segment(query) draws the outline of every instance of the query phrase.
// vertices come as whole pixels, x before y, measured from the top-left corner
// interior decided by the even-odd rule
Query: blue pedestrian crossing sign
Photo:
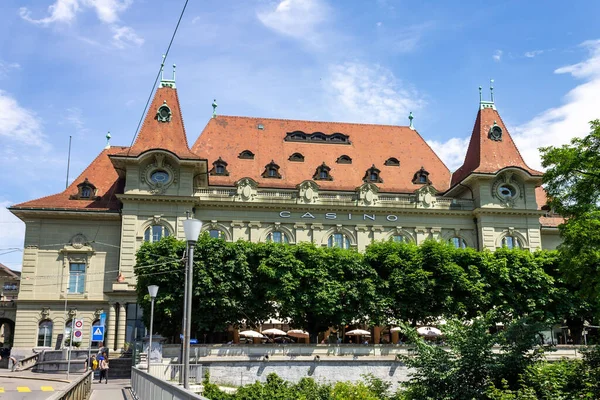
[[[104,326],[95,326],[93,327],[92,336],[92,341],[103,341],[104,337]]]

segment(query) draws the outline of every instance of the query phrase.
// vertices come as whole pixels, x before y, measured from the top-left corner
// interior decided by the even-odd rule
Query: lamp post
[[[202,222],[196,219],[189,219],[183,220],[184,231],[187,243],[188,253],[184,297],[185,297],[184,308],[183,357],[184,361],[183,382],[185,389],[189,389],[189,370],[190,350],[191,320],[192,298],[193,276],[193,256],[194,248],[201,230]]]
[[[151,356],[152,348],[153,327],[154,307],[154,303],[159,287],[155,285],[148,286],[148,291],[151,298],[151,308],[150,327],[149,342],[148,353],[147,357],[148,369],[148,373],[150,373]]]

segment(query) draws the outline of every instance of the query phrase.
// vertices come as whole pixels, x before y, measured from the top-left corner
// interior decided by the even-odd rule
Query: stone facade
[[[286,169],[272,162],[265,168],[253,163],[262,153],[243,151],[249,144],[241,143],[239,148],[231,149],[225,137],[215,143],[210,139],[235,122],[242,128],[246,121],[237,117],[212,120],[191,151],[187,144],[175,89],[164,87],[159,89],[137,140],[131,148],[108,146],[63,193],[10,207],[11,211],[26,223],[21,286],[16,314],[15,351],[23,355],[35,348],[55,347],[58,335],[72,318],[82,318],[85,322],[83,345],[87,347],[91,324],[98,324],[101,313],[107,314],[105,346],[118,351],[124,349],[127,343],[146,334],[136,302],[135,255],[144,240],[155,240],[168,234],[183,239],[183,222],[187,212],[204,222],[203,230],[229,241],[244,240],[258,242],[270,240],[291,243],[312,242],[320,246],[341,246],[363,251],[370,242],[384,240],[403,240],[419,244],[428,239],[450,241],[457,246],[491,250],[504,246],[534,250],[555,248],[560,242],[556,225],[543,225],[539,219],[548,212],[542,209],[545,197],[540,193],[541,173],[528,168],[517,153],[504,161],[498,155],[496,171],[490,172],[491,165],[468,161],[487,157],[473,153],[483,146],[470,145],[460,179],[455,182],[449,171],[412,128],[343,124],[330,128],[358,133],[323,135],[324,140],[336,139],[343,142],[297,143],[285,139],[295,135],[294,121],[266,120],[251,128],[279,138],[276,144],[291,152],[296,148],[303,149],[302,157],[291,157]],[[372,167],[344,177],[343,169],[363,156],[370,163],[370,148],[359,148],[362,129],[386,132],[392,141],[413,135],[423,156],[412,154],[378,163],[384,171]],[[297,160],[309,160],[312,149],[329,149],[317,157],[333,157],[342,152],[352,154],[338,167],[334,158],[328,162],[336,175],[320,181],[313,167],[303,167]],[[489,126],[483,126],[483,117],[500,119],[495,110],[481,108],[471,140],[492,140],[481,134]],[[485,146],[505,146],[493,149],[500,155],[517,149],[506,132]],[[219,156],[221,150],[230,152],[240,159],[226,162]],[[380,149],[383,153],[377,156],[386,160],[388,149]],[[159,117],[167,106],[169,119]],[[290,182],[295,172],[301,180]],[[296,121],[303,126],[310,125],[308,121]],[[281,133],[271,129],[283,126]],[[261,149],[270,151],[266,142]],[[492,129],[500,129],[495,120]]]

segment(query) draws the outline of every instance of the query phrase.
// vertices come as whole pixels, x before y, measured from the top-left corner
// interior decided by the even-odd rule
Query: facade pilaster
[[[119,351],[124,348],[125,341],[126,325],[126,308],[124,303],[119,303],[118,321],[117,338],[116,350]]]
[[[296,223],[294,226],[296,237],[296,243],[303,242],[309,242],[311,241],[310,232],[306,224],[302,223]]]
[[[232,228],[232,239],[234,242],[241,239],[244,240],[248,240],[248,238],[246,232],[246,224],[241,221],[237,221],[233,220],[230,224]]]
[[[115,303],[109,303],[107,319],[107,323],[108,325],[106,333],[106,341],[105,345],[108,349],[115,350],[115,331],[116,323],[115,325],[116,316]]]
[[[429,239],[430,235],[429,231],[426,227],[419,226],[415,228],[415,233],[416,243],[419,244],[423,243],[425,240]]]

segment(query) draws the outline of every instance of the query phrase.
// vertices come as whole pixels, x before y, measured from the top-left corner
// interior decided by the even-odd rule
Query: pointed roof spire
[[[164,69],[165,55],[161,56],[163,57],[161,65],[161,75],[160,88],[165,87],[176,88],[175,81],[175,74],[176,66],[177,65],[173,64],[173,78],[171,79],[165,79],[164,74]]]
[[[216,115],[216,110],[218,106],[216,100],[217,99],[214,99],[212,105],[213,110],[212,117],[212,118],[216,118],[217,114]]]
[[[412,112],[410,112],[408,117],[410,122],[409,127],[409,128],[413,130],[415,129],[413,123],[413,121],[414,117]]]
[[[496,107],[494,101],[493,88],[493,84],[494,80],[490,78],[490,89],[491,97],[490,101],[487,101],[483,100],[482,95],[482,88],[483,87],[479,86],[479,109],[482,110],[488,108],[495,110],[496,110]]]
[[[158,149],[166,150],[171,152],[181,159],[199,159],[200,157],[190,151],[188,144],[177,91],[173,86],[161,85],[156,91],[141,128],[133,145],[129,150],[118,155],[125,156],[136,157],[149,150]]]
[[[473,173],[495,173],[507,167],[515,167],[520,168],[532,175],[541,176],[542,172],[537,171],[527,166],[495,107],[483,106],[494,103],[482,101],[477,116],[463,165],[452,174],[452,187]]]
[[[490,98],[492,103],[494,103],[494,94],[493,89],[494,91],[493,82],[494,84],[494,79],[490,79],[490,93],[491,97]]]

